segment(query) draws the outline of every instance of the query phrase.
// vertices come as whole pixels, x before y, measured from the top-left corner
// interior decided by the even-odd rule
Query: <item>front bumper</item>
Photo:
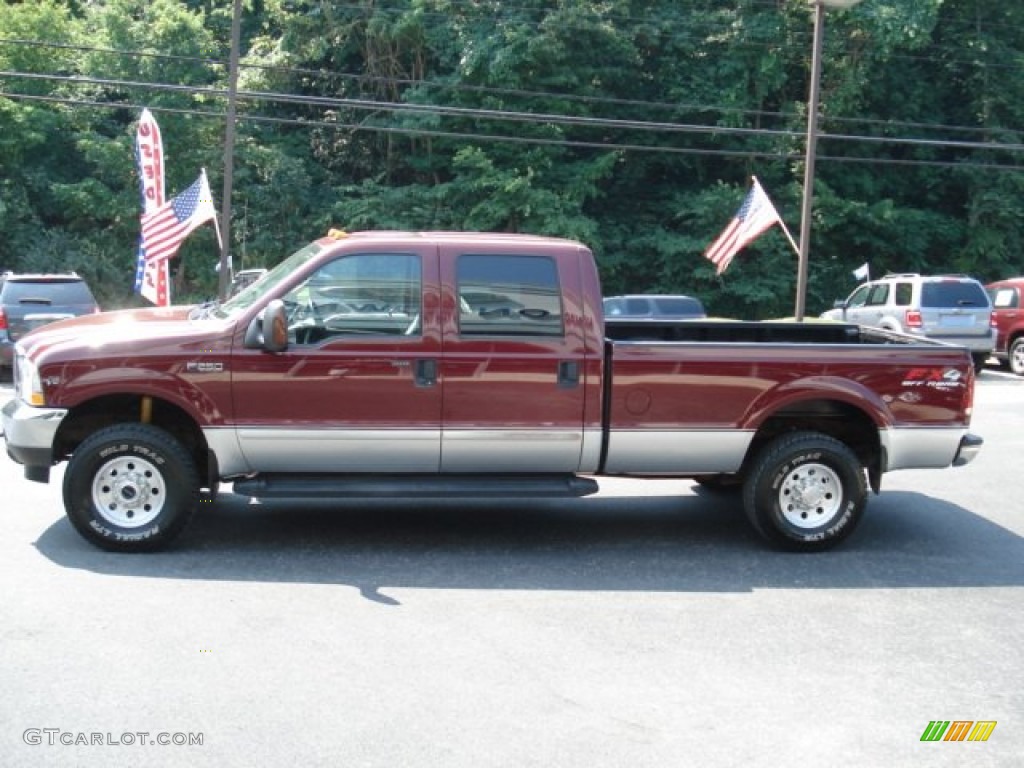
[[[2,422],[8,455],[16,462],[25,466],[26,478],[37,479],[48,474],[48,470],[54,463],[53,454],[54,439],[61,422],[67,413],[67,409],[43,408],[30,406],[15,398],[7,403],[2,410]],[[41,472],[44,468],[47,472]]]

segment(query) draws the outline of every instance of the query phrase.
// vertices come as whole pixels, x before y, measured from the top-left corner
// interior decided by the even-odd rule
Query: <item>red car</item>
[[[1024,277],[1017,277],[991,283],[985,287],[993,304],[993,318],[997,331],[996,345],[993,354],[1002,364],[1007,365],[1014,374],[1024,377]]]

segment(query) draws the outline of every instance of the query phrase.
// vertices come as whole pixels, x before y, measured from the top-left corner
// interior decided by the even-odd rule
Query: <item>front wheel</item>
[[[776,438],[762,449],[755,461],[744,485],[744,505],[747,516],[755,529],[772,544],[788,550],[808,552],[827,550],[851,534],[863,516],[867,495],[867,487],[864,472],[857,457],[847,446],[835,439],[815,432],[796,432]]]
[[[164,430],[146,424],[127,424],[105,428],[86,439],[73,453],[64,477],[63,493],[66,512],[71,523],[83,537],[103,549],[125,552],[151,551],[165,547],[183,530],[198,504],[200,480],[192,458],[182,445]]]
[[[1024,335],[1013,341],[1010,347],[1008,357],[1008,362],[1010,370],[1015,374],[1019,376],[1024,376]]]

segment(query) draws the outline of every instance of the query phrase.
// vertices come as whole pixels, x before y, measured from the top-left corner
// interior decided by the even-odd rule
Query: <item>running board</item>
[[[381,498],[552,497],[581,497],[597,493],[599,488],[595,480],[568,474],[560,475],[398,474],[391,475],[367,474],[336,475],[330,474],[266,474],[234,481],[234,494],[258,498],[312,498],[377,497]]]

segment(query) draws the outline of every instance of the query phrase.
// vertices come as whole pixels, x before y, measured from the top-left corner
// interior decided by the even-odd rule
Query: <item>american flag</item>
[[[782,221],[774,206],[755,177],[752,186],[735,217],[721,234],[707,249],[704,254],[717,268],[717,274],[721,275],[728,267],[735,254],[772,226]]]
[[[184,191],[151,212],[142,216],[141,223],[142,241],[147,260],[166,259],[173,257],[186,237],[199,226],[216,218],[216,214],[208,181],[204,170],[198,179]]]

